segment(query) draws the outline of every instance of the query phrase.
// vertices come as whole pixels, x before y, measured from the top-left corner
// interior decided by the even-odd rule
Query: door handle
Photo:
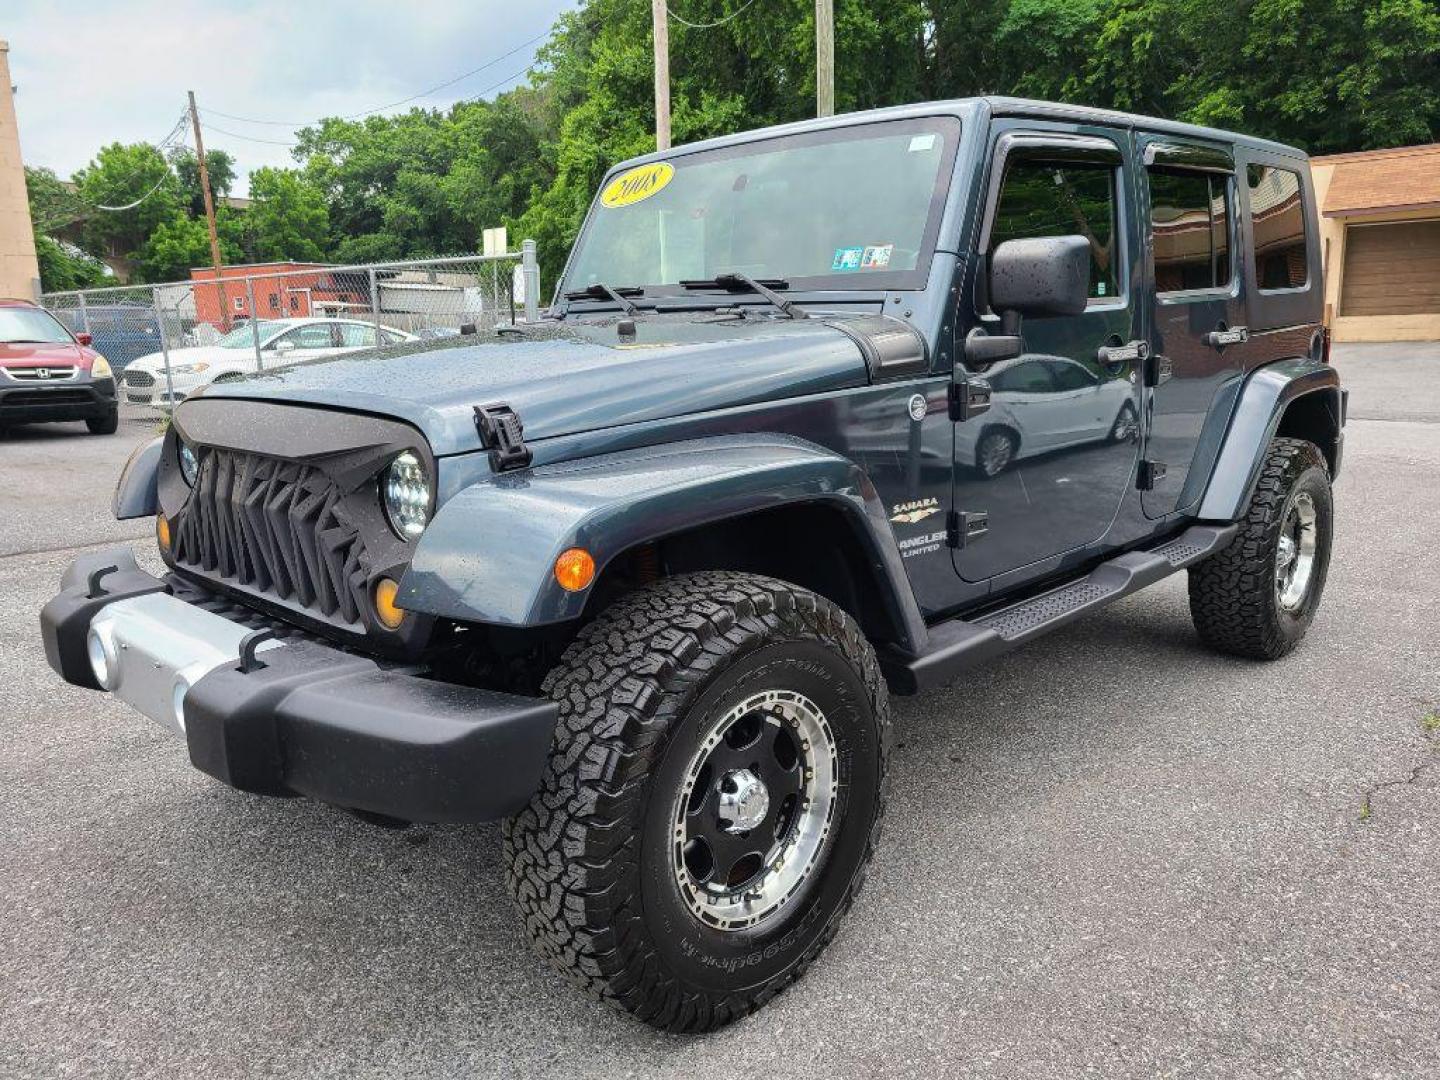
[[[1112,375],[1117,374],[1127,364],[1144,362],[1149,354],[1148,342],[1141,340],[1134,340],[1123,344],[1118,335],[1113,335],[1097,351],[1097,360]]]
[[[1218,350],[1230,345],[1243,344],[1248,341],[1248,328],[1244,326],[1230,328],[1222,321],[1214,331],[1209,332],[1204,337],[1204,343]]]

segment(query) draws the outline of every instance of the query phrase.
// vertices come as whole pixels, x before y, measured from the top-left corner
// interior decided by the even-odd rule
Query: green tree
[[[170,159],[186,209],[191,217],[202,217],[205,211],[198,156],[187,148],[173,152]],[[235,159],[226,150],[207,150],[205,158],[212,194],[217,203],[231,193],[236,176]]]
[[[247,215],[250,250],[255,259],[266,261],[319,261],[326,258],[329,236],[329,216],[323,193],[294,169],[261,168],[250,173],[250,193],[252,204]]]
[[[184,215],[182,198],[177,179],[163,155],[152,145],[115,143],[101,149],[90,164],[75,173],[74,179],[79,196],[89,211],[83,232],[83,244],[87,250],[125,257],[135,257],[162,223],[169,223]],[[128,208],[121,210],[100,210],[104,206]]]
[[[212,260],[207,222],[203,218],[197,219],[179,213],[170,220],[159,224],[138,253],[137,260],[140,281],[163,282],[188,279],[192,268],[211,266]],[[223,262],[236,263],[246,261],[246,252],[242,245],[243,225],[238,214],[226,207],[217,209],[217,228]]]

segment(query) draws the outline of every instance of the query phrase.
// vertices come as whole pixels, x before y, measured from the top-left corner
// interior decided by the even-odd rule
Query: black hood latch
[[[493,471],[498,473],[528,467],[532,460],[532,452],[523,441],[523,424],[520,418],[507,403],[494,403],[474,407],[475,423],[483,444],[489,451],[489,458]]]

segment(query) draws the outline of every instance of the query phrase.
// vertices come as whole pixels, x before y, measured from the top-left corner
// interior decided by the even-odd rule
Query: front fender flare
[[[554,580],[553,567],[557,556],[570,547],[582,547],[593,555],[600,570],[614,557],[637,544],[754,511],[803,502],[827,503],[848,516],[867,549],[870,569],[878,575],[905,646],[924,642],[925,628],[879,498],[867,476],[855,463],[805,440],[764,434],[711,437],[565,462],[489,477],[464,489],[443,504],[421,538],[400,587],[398,603],[406,609],[469,622],[518,627],[552,624],[580,617],[588,594],[567,592]]]
[[[1333,459],[1338,467],[1344,417],[1343,392],[1336,369],[1315,359],[1291,359],[1270,364],[1253,371],[1243,386],[1198,512],[1199,520],[1231,522],[1243,515],[1262,469],[1267,448],[1275,436],[1287,408],[1299,398],[1317,394],[1326,395],[1334,426]]]
[[[112,499],[112,512],[117,521],[156,515],[158,507],[158,471],[164,444],[164,436],[158,436],[136,447],[124,466]]]

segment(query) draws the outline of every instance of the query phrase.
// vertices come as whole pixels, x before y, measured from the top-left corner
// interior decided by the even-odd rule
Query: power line
[[[667,3],[666,11],[669,16],[681,25],[694,29],[710,29],[724,25],[737,17],[756,2],[756,0],[748,0],[741,7],[720,19],[705,23],[697,23],[689,21],[675,13]]]
[[[405,98],[350,114],[344,114],[340,118],[346,120],[358,119],[421,99],[465,80],[525,50],[548,36],[551,31],[547,30],[506,52],[490,59],[478,66],[450,79]],[[294,128],[309,126],[322,121],[324,117],[298,122],[261,119],[231,114],[207,107],[202,112],[245,123]],[[480,91],[482,95],[494,87]],[[234,135],[234,132],[221,132]],[[242,139],[248,136],[238,135]],[[262,142],[267,140],[253,139]]]
[[[151,189],[134,201],[120,206],[113,206],[98,204],[91,204],[91,209],[109,212],[122,212],[136,208],[158,191],[171,176],[168,164],[164,164],[164,151],[185,143],[183,137],[177,140],[177,136],[182,136],[186,119],[183,114],[176,124],[162,141],[155,145],[155,149],[161,155],[163,168],[160,177]]]
[[[205,130],[219,134],[252,142],[288,147],[294,147],[300,144],[292,140],[285,141],[261,138],[242,134],[218,127],[207,121],[202,125]],[[203,113],[209,110],[199,110]]]

